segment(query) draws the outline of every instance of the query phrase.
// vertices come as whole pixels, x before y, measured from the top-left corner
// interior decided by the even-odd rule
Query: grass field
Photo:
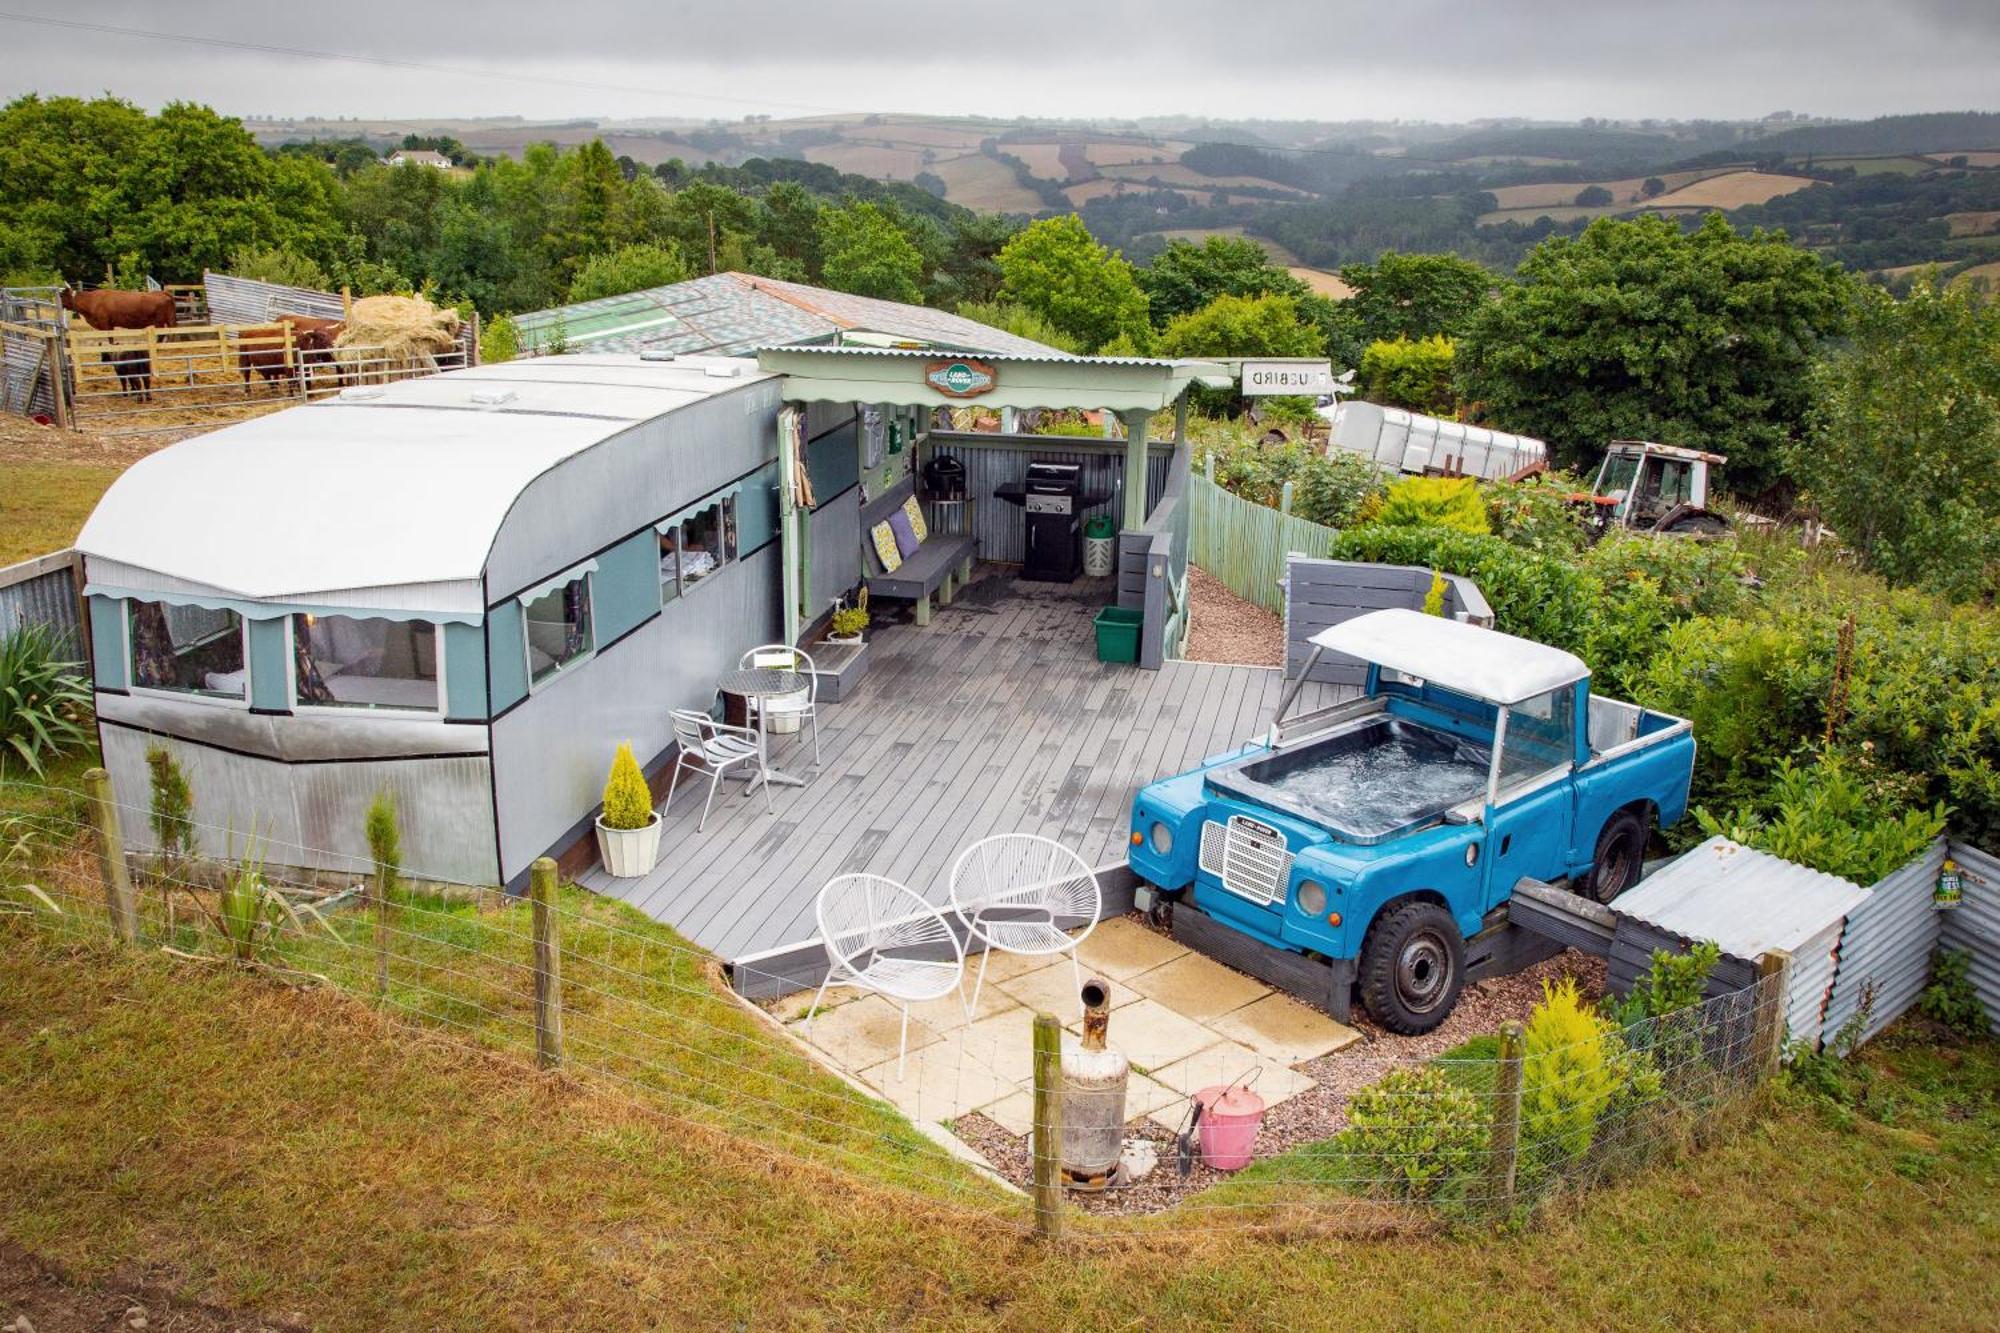
[[[911,180],[918,171],[925,169],[920,151],[910,148],[894,148],[845,142],[815,145],[804,150],[804,157],[810,161],[829,165],[841,171],[883,179]]]
[[[2000,211],[1975,211],[1954,213],[1944,215],[1953,238],[1984,235],[2000,231]]]
[[[935,163],[926,169],[946,182],[946,198],[951,202],[981,212],[1035,213],[1044,208],[1040,197],[1019,183],[1011,168],[995,159],[976,153]]]
[[[1648,206],[1661,208],[1688,207],[1731,209],[1765,203],[1772,199],[1807,188],[1815,183],[1808,178],[1749,171],[1739,171],[1704,178],[1677,189],[1673,188],[1648,202]]]
[[[1889,1038],[1867,1052],[1867,1095],[1851,1108],[1783,1093],[1764,1119],[1672,1167],[1561,1205],[1524,1232],[1353,1229],[1309,1236],[1215,1227],[1133,1243],[1037,1245],[1006,1224],[924,1204],[845,1175],[767,1156],[728,1137],[660,1117],[602,1090],[410,1030],[352,1001],[223,969],[69,943],[0,919],[0,1080],[9,1102],[0,1124],[0,1234],[60,1269],[72,1287],[116,1286],[139,1271],[180,1299],[324,1329],[747,1327],[1315,1327],[1336,1301],[1344,1323],[1400,1327],[1676,1324],[1682,1327],[1985,1326],[2000,1295],[1995,1046]]]
[[[119,467],[66,462],[31,462],[0,459],[0,566],[69,547],[99,498],[121,471]]]

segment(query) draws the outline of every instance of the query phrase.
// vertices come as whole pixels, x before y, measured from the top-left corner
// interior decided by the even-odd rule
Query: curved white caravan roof
[[[1347,400],[1319,411],[1330,424],[1330,444],[1373,459],[1386,468],[1411,474],[1445,470],[1490,480],[1508,477],[1547,459],[1546,445],[1540,440],[1358,400]]]
[[[1449,690],[1498,704],[1512,705],[1587,677],[1588,669],[1582,660],[1563,650],[1515,636],[1408,609],[1394,608],[1369,612],[1333,626],[1310,637],[1313,644],[1427,680]]]
[[[114,594],[133,588],[202,596],[334,605],[373,605],[476,615],[484,610],[479,581],[500,525],[525,487],[561,462],[648,419],[768,377],[751,361],[700,356],[655,363],[629,354],[535,358],[383,385],[351,387],[331,398],[239,423],[168,447],[130,467],[108,490],[76,539],[94,589]]]

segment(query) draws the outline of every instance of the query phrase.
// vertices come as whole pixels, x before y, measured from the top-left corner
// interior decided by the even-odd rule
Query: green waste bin
[[[1109,606],[1100,611],[1095,620],[1098,659],[1103,662],[1136,663],[1139,655],[1139,638],[1144,617],[1142,611],[1113,606]]]

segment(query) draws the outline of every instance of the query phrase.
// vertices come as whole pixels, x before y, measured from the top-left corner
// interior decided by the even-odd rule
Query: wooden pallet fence
[[[1294,553],[1317,557],[1329,556],[1339,531],[1230,494],[1204,474],[1189,477],[1190,522],[1189,559],[1237,595],[1280,615],[1286,602],[1283,586],[1287,556]]]

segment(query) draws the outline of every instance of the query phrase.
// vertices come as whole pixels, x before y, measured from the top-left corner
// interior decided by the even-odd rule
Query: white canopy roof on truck
[[[1367,612],[1311,636],[1312,644],[1423,679],[1450,690],[1497,704],[1512,705],[1587,677],[1589,669],[1578,657],[1556,648],[1507,634],[1408,609],[1395,608]]]

